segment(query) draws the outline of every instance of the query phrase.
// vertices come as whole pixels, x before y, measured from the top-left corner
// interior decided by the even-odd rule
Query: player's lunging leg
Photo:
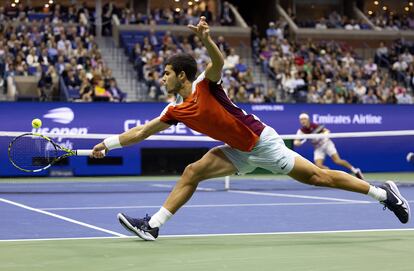
[[[151,217],[147,216],[142,219],[136,219],[123,214],[118,214],[118,218],[121,224],[128,230],[145,240],[153,240],[157,239],[159,227],[171,218],[174,213],[189,200],[195,191],[199,183],[204,180],[213,178],[226,176],[234,174],[237,170],[234,166],[219,148],[214,148],[207,153],[199,160],[187,166],[182,175],[160,210]]]
[[[368,193],[370,186],[367,182],[361,180],[341,171],[322,169],[316,166],[301,156],[297,156],[295,159],[295,164],[293,169],[288,175],[293,178],[299,181],[307,184],[319,186],[323,186],[335,188],[366,194]]]
[[[324,163],[324,159],[315,159],[315,165],[320,168],[323,169],[329,169],[329,167],[325,166]]]
[[[360,169],[355,167],[351,165],[348,161],[341,158],[338,153],[334,153],[336,154],[331,155],[331,158],[334,163],[341,166],[346,168],[352,172],[356,177],[360,179],[364,179],[363,175]]]
[[[316,166],[301,156],[297,156],[295,159],[295,164],[293,170],[287,175],[301,182],[312,185],[336,188],[368,195],[377,200],[393,211],[398,218],[403,223],[407,223],[409,219],[410,213],[409,205],[407,201],[400,193],[394,182],[388,180],[383,186],[379,187],[371,185],[365,181],[341,171],[321,169]]]
[[[194,163],[187,166],[184,172],[165,202],[163,206],[174,213],[189,200],[200,182],[207,179],[226,176],[234,174],[237,170],[234,166],[219,148],[215,148],[211,150],[199,160]]]

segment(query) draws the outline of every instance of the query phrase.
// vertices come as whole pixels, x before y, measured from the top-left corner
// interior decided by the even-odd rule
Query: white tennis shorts
[[[251,172],[259,167],[270,171],[274,173],[288,174],[293,169],[295,157],[299,154],[286,147],[283,140],[273,128],[266,126],[262,132],[258,141],[252,151],[248,152],[244,152],[231,147],[227,145],[224,145],[219,147],[236,168],[238,170],[238,174],[243,174]]]
[[[320,146],[316,147],[314,151],[314,160],[317,161],[315,160],[325,159],[325,158],[327,154],[330,158],[334,153],[335,155],[337,152],[335,145],[332,140],[328,140]]]

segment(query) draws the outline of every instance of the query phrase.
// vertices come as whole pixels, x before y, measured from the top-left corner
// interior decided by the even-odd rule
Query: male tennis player
[[[311,142],[314,147],[314,161],[317,166],[324,169],[330,169],[324,165],[325,156],[328,155],[332,160],[336,164],[344,167],[351,171],[357,178],[364,179],[363,175],[360,169],[352,166],[348,161],[341,159],[332,140],[328,138],[320,138],[316,139],[312,139]],[[302,127],[297,131],[297,135],[310,134],[326,134],[330,132],[325,126],[321,125],[311,122],[308,114],[304,113],[299,115],[299,120]],[[293,141],[295,146],[299,146],[303,145],[306,141],[306,139],[302,140],[297,139]]]
[[[402,197],[396,185],[391,181],[386,182],[382,188],[373,186],[364,181],[343,172],[324,169],[318,167],[286,147],[282,139],[271,127],[267,126],[252,115],[246,113],[231,102],[220,84],[222,69],[224,61],[221,53],[211,38],[205,17],[201,17],[197,26],[189,25],[190,29],[200,38],[207,50],[211,60],[205,71],[196,78],[197,64],[194,58],[186,54],[178,54],[171,57],[167,60],[162,80],[169,94],[177,94],[178,98],[176,102],[167,106],[160,116],[141,126],[133,128],[119,135],[110,137],[95,146],[92,155],[96,158],[103,158],[102,150],[108,151],[140,142],[146,138],[180,122],[199,132],[226,143],[225,145],[211,149],[199,160],[187,166],[179,180],[158,212],[151,217],[147,216],[139,219],[130,217],[124,214],[118,214],[118,218],[121,224],[128,230],[145,240],[155,240],[158,236],[159,228],[179,210],[191,197],[202,180],[235,174],[251,172],[258,167],[262,167],[276,173],[286,174],[295,179],[306,184],[336,188],[366,194],[376,199],[393,211],[402,223],[407,223],[410,215],[408,202]]]

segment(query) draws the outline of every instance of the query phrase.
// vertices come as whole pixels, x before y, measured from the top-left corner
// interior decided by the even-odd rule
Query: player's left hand
[[[103,142],[100,143],[94,146],[93,151],[91,156],[94,158],[102,158],[106,156],[102,153],[102,152],[104,149],[106,154],[108,151],[108,150],[104,144]]]
[[[188,25],[188,26],[200,39],[204,40],[208,38],[210,34],[209,35],[210,31],[208,23],[206,21],[206,17],[202,16],[200,18],[199,24],[198,22],[197,26],[192,25]]]

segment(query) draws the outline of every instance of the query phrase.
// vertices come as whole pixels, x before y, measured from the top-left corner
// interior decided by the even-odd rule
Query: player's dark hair
[[[180,53],[172,56],[166,61],[165,65],[171,65],[176,75],[183,71],[186,75],[187,79],[192,83],[195,79],[197,71],[197,64],[194,58],[189,54],[184,53]]]

